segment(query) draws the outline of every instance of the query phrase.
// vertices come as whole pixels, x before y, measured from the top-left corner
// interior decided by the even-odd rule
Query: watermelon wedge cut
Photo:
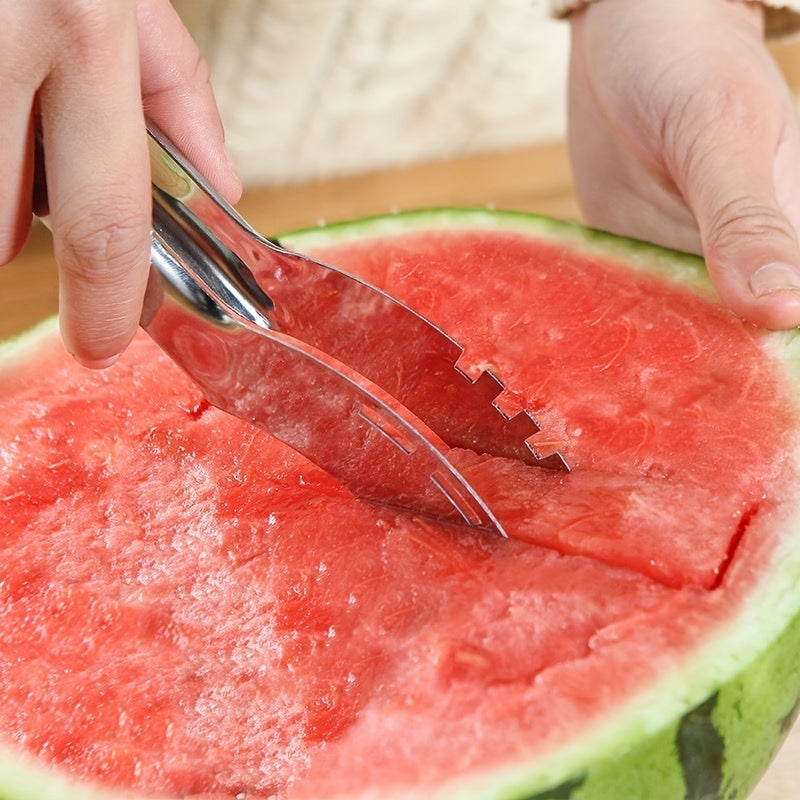
[[[282,237],[283,245],[312,253],[380,284],[440,324],[465,346],[466,369],[494,368],[508,386],[504,403],[530,408],[573,469],[561,474],[462,450],[452,456],[501,512],[510,540],[367,504],[285,445],[209,406],[183,374],[142,335],[117,365],[100,373],[82,369],[64,352],[52,320],[0,348],[0,790],[3,800],[161,798],[233,800],[397,800],[409,798],[507,800],[670,800],[747,797],[794,721],[800,697],[800,341],[796,332],[769,333],[747,325],[719,305],[699,259],[518,212],[455,209],[401,214],[303,231]]]

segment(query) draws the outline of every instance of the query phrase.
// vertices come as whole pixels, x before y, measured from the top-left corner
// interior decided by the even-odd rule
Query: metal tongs
[[[505,387],[493,374],[485,372],[473,381],[457,365],[463,349],[436,326],[382,290],[336,268],[285,249],[261,236],[226,203],[157,129],[149,127],[153,193],[152,269],[141,323],[150,335],[195,381],[211,404],[261,427],[337,477],[359,497],[503,533],[503,526],[484,500],[447,456],[451,447],[468,448],[555,468],[567,468],[559,453],[540,458],[527,440],[540,429],[527,411],[508,418],[494,401]]]

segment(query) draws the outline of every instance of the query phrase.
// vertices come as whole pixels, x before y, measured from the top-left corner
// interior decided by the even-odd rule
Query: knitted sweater
[[[565,93],[569,26],[554,17],[582,4],[581,0],[420,0],[172,0],[208,61],[230,151],[247,185],[275,185],[529,145],[562,138],[565,127]],[[787,12],[774,11],[774,21],[785,25]],[[800,0],[791,3],[800,13]]]

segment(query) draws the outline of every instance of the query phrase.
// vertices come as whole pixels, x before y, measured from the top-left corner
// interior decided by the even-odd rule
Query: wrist
[[[594,0],[551,0],[550,6],[552,15],[558,17],[567,17],[572,13],[581,9],[592,2]]]
[[[800,0],[725,0],[725,2],[746,5],[764,11],[766,33],[770,36],[780,37],[800,32]],[[561,18],[565,18],[593,3],[595,0],[550,0],[550,9],[553,16]]]

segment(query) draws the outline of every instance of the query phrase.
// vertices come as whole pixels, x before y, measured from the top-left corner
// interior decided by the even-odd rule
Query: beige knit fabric
[[[564,135],[568,26],[553,17],[577,0],[172,0],[208,60],[231,154],[247,185],[275,185],[486,152],[560,139]],[[791,1],[800,11],[800,0]]]
[[[546,0],[173,0],[208,61],[230,151],[247,184],[280,184],[489,151],[555,139],[564,134],[568,26],[549,17]]]

